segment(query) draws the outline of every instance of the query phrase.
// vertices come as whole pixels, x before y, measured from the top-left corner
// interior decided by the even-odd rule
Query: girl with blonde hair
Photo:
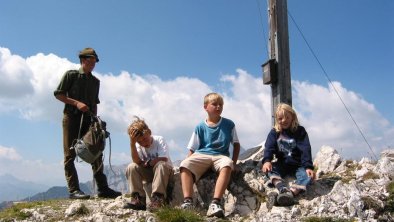
[[[311,152],[311,147],[308,135],[304,127],[299,124],[297,115],[293,108],[288,104],[280,103],[277,107],[275,114],[275,122],[274,127],[269,133],[266,140],[263,160],[262,171],[267,174],[270,179],[270,183],[276,187],[279,192],[279,195],[274,193],[268,197],[268,206],[269,208],[277,204],[283,206],[288,206],[294,204],[294,197],[300,193],[306,191],[307,187],[313,180],[315,176]],[[296,176],[296,181],[289,189],[283,179],[286,176]],[[275,156],[277,161],[273,162]]]

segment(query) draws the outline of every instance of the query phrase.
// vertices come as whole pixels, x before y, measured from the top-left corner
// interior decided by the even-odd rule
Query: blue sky
[[[102,85],[100,96],[99,115],[107,121],[112,138],[112,164],[123,164],[131,161],[126,128],[134,114],[144,118],[155,134],[163,135],[171,147],[170,152],[173,160],[183,159],[187,154],[186,146],[195,125],[206,116],[202,108],[202,98],[207,92],[216,91],[224,95],[225,103],[223,115],[233,120],[236,124],[242,147],[246,149],[257,145],[264,141],[270,128],[270,87],[262,84],[261,64],[268,60],[267,49],[268,30],[267,23],[267,2],[260,0],[239,1],[231,0],[203,1],[176,0],[162,1],[51,1],[47,0],[29,1],[4,0],[0,9],[0,174],[9,173],[21,179],[53,185],[64,185],[62,162],[61,121],[62,104],[53,97],[53,92],[65,70],[78,67],[78,51],[85,47],[94,47],[100,58],[94,74],[100,78]],[[313,155],[324,145],[333,146],[345,158],[373,157],[372,152],[350,118],[335,92],[339,93],[377,156],[384,149],[394,146],[394,108],[392,100],[394,57],[394,2],[390,0],[375,1],[369,0],[338,0],[324,1],[288,0],[288,9],[335,86],[335,90],[330,85],[318,63],[309,50],[291,18],[289,16],[289,33],[291,68],[293,92],[293,104],[298,113],[302,124],[307,128],[313,148]],[[86,163],[77,163],[82,182],[91,179],[91,171]]]

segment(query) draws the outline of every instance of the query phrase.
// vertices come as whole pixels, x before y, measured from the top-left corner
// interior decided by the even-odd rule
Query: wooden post
[[[292,106],[291,80],[290,69],[289,42],[287,8],[287,0],[269,0],[269,4],[268,13],[270,29],[269,34],[269,49],[270,53],[269,58],[275,61],[275,68],[273,73],[271,73],[271,79],[275,80],[268,83],[264,82],[271,85],[272,123],[274,124],[275,118],[274,120],[275,109],[279,103],[285,103]]]

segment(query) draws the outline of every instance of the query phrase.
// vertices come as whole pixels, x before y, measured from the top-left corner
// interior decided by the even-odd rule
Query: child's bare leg
[[[192,198],[193,196],[193,184],[194,182],[192,173],[187,169],[183,168],[181,168],[181,176],[182,190],[184,198]]]
[[[301,190],[294,187],[291,187],[290,189],[294,196],[298,195],[301,191]]]
[[[221,199],[226,189],[231,177],[231,173],[232,171],[230,167],[225,167],[220,170],[220,172],[218,178],[216,182],[214,194],[214,198]]]

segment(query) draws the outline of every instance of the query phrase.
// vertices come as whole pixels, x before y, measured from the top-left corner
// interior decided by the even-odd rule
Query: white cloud
[[[342,87],[339,82],[334,82],[332,86],[325,87],[304,82],[293,81],[293,91],[295,92],[293,96],[294,106],[298,113],[301,123],[306,126],[315,151],[314,153],[323,145],[329,145],[335,147],[346,157],[358,158],[363,156],[374,157],[373,151],[378,157],[381,150],[387,148],[388,144],[393,144],[393,126],[377,111],[373,105],[367,102],[359,95]],[[351,118],[343,104],[337,95],[339,94],[353,118]],[[371,147],[366,143],[360,132],[361,131]]]
[[[20,160],[21,158],[21,157],[14,148],[10,148],[4,147],[0,145],[0,159],[13,160]]]
[[[0,99],[9,98],[13,98],[22,97],[34,92],[30,82],[32,79],[32,72],[26,63],[25,59],[19,56],[15,55],[11,55],[11,53],[8,49],[4,48],[0,48],[0,95]]]
[[[0,105],[0,112],[9,112],[24,104],[19,99],[25,100],[34,90],[30,82],[32,78],[32,73],[26,63],[24,59],[19,56],[12,55],[8,49],[0,47]]]
[[[27,119],[53,120],[54,118],[59,119],[61,113],[57,112],[62,105],[53,101],[57,100],[53,97],[53,92],[57,86],[63,73],[68,69],[74,68],[78,68],[78,64],[73,64],[66,59],[60,58],[52,54],[44,55],[40,53],[25,59],[17,55],[12,55],[8,48],[0,48],[0,108],[0,113],[14,112],[16,111]],[[59,114],[54,116],[47,114],[52,114],[57,113]]]
[[[216,91],[222,94],[225,102],[223,115],[233,120],[236,124],[241,144],[244,148],[253,147],[265,140],[271,125],[271,110],[270,87],[263,84],[261,78],[254,76],[239,68],[235,73],[225,74],[220,80],[220,84],[215,88],[195,78],[181,77],[163,81],[157,74],[144,75],[123,71],[116,75],[105,73],[94,73],[101,81],[99,115],[106,121],[111,132],[119,145],[113,148],[113,158],[119,161],[130,161],[126,129],[135,114],[144,118],[154,133],[164,136],[171,147],[172,160],[183,159],[187,154],[186,146],[195,125],[205,117],[203,106],[203,96],[209,92]],[[52,54],[46,55],[38,54],[25,59],[11,54],[8,49],[0,48],[1,58],[0,63],[1,77],[0,86],[12,85],[14,92],[11,97],[0,94],[0,115],[8,115],[16,110],[24,118],[27,125],[33,120],[37,122],[44,121],[56,122],[60,126],[63,104],[54,98],[53,92],[65,71],[72,68],[78,68],[78,65]],[[293,80],[293,105],[298,113],[302,125],[306,126],[313,148],[314,155],[323,144],[333,146],[347,158],[356,158],[369,155],[370,150],[347,113],[332,86],[324,86]],[[394,132],[393,126],[375,109],[374,105],[364,100],[360,95],[345,88],[338,81],[333,84],[347,106],[377,155],[382,150],[393,144]],[[48,170],[48,164],[32,160],[24,163],[24,168],[34,163],[42,167],[42,171]],[[62,166],[57,164],[53,170],[63,178]],[[20,83],[16,83],[11,76],[23,77]],[[16,164],[12,164],[16,168],[22,168]],[[54,149],[50,144],[48,148]]]
[[[240,138],[241,146],[248,148],[256,146],[266,139],[266,135],[271,127],[271,110],[270,87],[263,84],[262,79],[254,77],[245,71],[238,68],[236,75],[231,75],[229,74],[222,77],[221,81],[224,83],[222,93],[225,98],[223,115],[228,117],[233,120],[236,124],[238,135]]]

